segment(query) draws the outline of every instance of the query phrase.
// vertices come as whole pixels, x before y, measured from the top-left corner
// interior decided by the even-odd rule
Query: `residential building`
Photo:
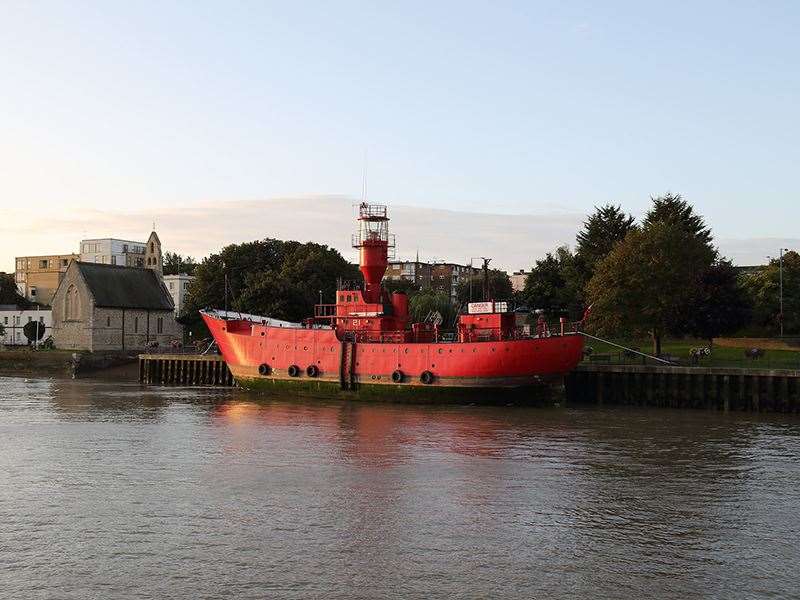
[[[15,345],[28,345],[28,340],[23,331],[24,326],[29,322],[38,321],[43,331],[41,341],[50,336],[52,332],[52,311],[48,309],[21,309],[13,305],[0,305],[0,324],[4,330],[4,335],[0,335],[0,344],[8,346]]]
[[[467,280],[471,271],[474,275],[480,274],[480,269],[466,265],[462,265],[454,263],[437,262],[431,263],[422,262],[418,261],[393,261],[389,263],[384,279],[390,281],[410,281],[419,289],[434,289],[448,294],[454,302],[457,296],[458,283]]]
[[[78,258],[77,254],[62,254],[60,255],[51,255],[16,257],[15,262],[15,281],[20,294],[32,302],[46,306],[50,304],[54,293],[70,262]]]
[[[80,262],[135,267],[145,267],[145,242],[141,242],[111,238],[103,238],[101,239],[89,239],[81,240],[79,258]]]
[[[393,261],[389,263],[385,274],[384,279],[390,281],[409,281],[416,287],[420,289],[426,289],[430,288],[431,278],[431,265],[428,263],[417,261]]]
[[[514,292],[522,291],[524,290],[527,278],[530,273],[525,271],[526,270],[522,269],[514,272],[509,276],[511,282],[512,288]]]
[[[188,296],[188,292],[190,284],[194,277],[186,274],[163,275],[164,283],[173,301],[175,308],[175,313],[176,317],[182,315]]]
[[[94,351],[103,350],[136,350],[154,346],[168,346],[172,341],[181,339],[182,331],[175,319],[173,302],[158,271],[153,268],[139,268],[73,261],[68,268],[53,298],[53,339],[57,348]]]
[[[145,267],[154,269],[161,272],[163,267],[161,243],[155,231],[152,231],[146,243],[142,242],[110,238],[86,239],[80,242],[79,260],[85,263],[106,264],[131,267]]]

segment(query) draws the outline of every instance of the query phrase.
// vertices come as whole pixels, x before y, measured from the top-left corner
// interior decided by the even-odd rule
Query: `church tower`
[[[152,231],[147,241],[145,249],[145,267],[154,270],[159,276],[163,276],[163,261],[161,243],[156,231]]]

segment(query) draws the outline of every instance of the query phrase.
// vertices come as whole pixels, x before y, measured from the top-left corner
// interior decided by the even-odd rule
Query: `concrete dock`
[[[800,370],[786,370],[622,365],[601,365],[581,364],[566,379],[567,402],[578,404],[654,406],[684,408],[700,408],[737,411],[800,413]]]

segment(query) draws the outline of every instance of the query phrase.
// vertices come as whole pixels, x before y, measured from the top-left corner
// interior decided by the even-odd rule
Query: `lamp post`
[[[780,333],[780,337],[783,337],[784,333],[784,321],[783,298],[783,255],[784,249],[780,247],[779,258],[779,315]]]

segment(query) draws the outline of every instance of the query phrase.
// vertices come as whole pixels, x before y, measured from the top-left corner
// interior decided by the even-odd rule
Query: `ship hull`
[[[202,312],[203,317],[236,381],[241,387],[263,391],[290,392],[312,396],[412,402],[546,403],[560,396],[563,389],[563,376],[575,367],[582,355],[583,339],[580,335],[464,343],[355,343],[339,340],[332,328],[302,328],[292,324],[272,325],[269,320],[250,317],[239,319],[224,318],[213,312]]]

